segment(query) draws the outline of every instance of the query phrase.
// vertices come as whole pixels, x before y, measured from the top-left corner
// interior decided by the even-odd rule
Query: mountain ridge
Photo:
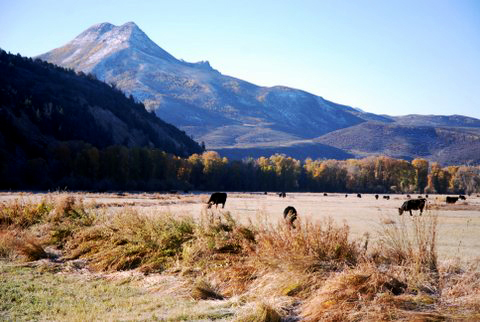
[[[369,113],[357,108],[335,103],[305,91],[282,86],[264,87],[233,77],[224,75],[210,66],[208,62],[189,63],[175,58],[156,44],[132,21],[120,26],[104,23],[92,26],[64,46],[55,49],[37,57],[79,71],[94,73],[101,80],[114,84],[124,92],[143,102],[148,110],[153,111],[161,118],[177,126],[199,141],[205,142],[207,148],[224,151],[236,149],[235,158],[247,157],[249,149],[264,150],[267,154],[280,149],[279,141],[291,146],[297,143],[302,145],[291,151],[312,148],[310,158],[329,157],[331,152],[322,155],[321,151],[337,151],[339,143],[329,137],[319,140],[322,136],[370,122],[405,125],[413,123],[417,126],[447,127],[451,125],[461,132],[463,128],[476,128],[480,120],[466,117],[460,118],[444,116],[433,117],[421,116],[392,116]],[[344,147],[342,154],[359,156],[363,154],[374,153],[390,155],[391,150],[363,151]],[[322,144],[327,146],[313,148],[312,144]],[[357,137],[350,137],[352,143],[361,139]],[[327,141],[338,145],[329,147]],[[307,150],[297,155],[308,155]],[[397,140],[398,144],[407,144],[401,140]],[[432,141],[434,145],[444,143]],[[372,133],[371,140],[376,139]]]

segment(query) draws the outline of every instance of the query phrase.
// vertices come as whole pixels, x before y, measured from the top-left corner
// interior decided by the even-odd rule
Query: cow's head
[[[400,215],[402,215],[404,210],[402,208],[398,208],[399,214]]]

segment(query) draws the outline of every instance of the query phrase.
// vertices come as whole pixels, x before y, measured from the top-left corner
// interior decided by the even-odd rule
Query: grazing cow
[[[377,199],[378,201],[379,196],[377,193],[375,196],[376,201]]]
[[[359,198],[361,198],[362,197],[360,193],[358,193],[357,196]]]
[[[323,193],[323,196],[328,196],[328,194],[327,193]]]
[[[458,201],[459,197],[453,197],[447,196],[446,199],[446,203],[449,204],[454,204]]]
[[[390,196],[383,196],[383,199],[389,200],[390,198]]]
[[[286,193],[285,192],[281,192],[277,195],[279,195],[279,197],[283,198],[281,197],[285,198],[286,197]]]
[[[222,204],[222,208],[224,208],[226,201],[227,197],[227,193],[225,193],[215,192],[214,194],[213,192],[208,202],[208,208],[212,208],[211,207],[214,203],[216,206],[216,208],[218,208],[218,204]]]
[[[348,196],[348,194],[345,194],[345,198],[349,197]]]
[[[430,197],[429,196],[428,193],[425,197],[426,198]]]
[[[268,191],[267,193],[265,190],[264,195],[268,195]]]
[[[427,200],[423,198],[421,199],[413,199],[405,201],[399,209],[399,215],[402,215],[404,211],[409,211],[410,215],[411,217],[412,215],[412,210],[420,210],[420,215],[422,215],[423,210],[425,206],[426,201]]]
[[[283,215],[285,220],[289,226],[290,227],[296,228],[294,224],[294,222],[297,218],[297,212],[295,208],[291,206],[285,207]]]
[[[462,200],[466,200],[466,197],[463,195],[459,195],[459,199]]]

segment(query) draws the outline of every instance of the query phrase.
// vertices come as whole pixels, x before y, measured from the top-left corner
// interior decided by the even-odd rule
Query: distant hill
[[[367,122],[345,129],[334,131],[313,140],[315,142],[326,144],[351,153],[358,157],[382,154],[409,160],[420,157],[446,164],[461,164],[465,163],[476,164],[480,163],[480,133],[477,129],[451,128],[428,126],[405,125],[394,123],[387,124],[376,122]]]
[[[78,140],[99,148],[116,145],[147,147],[156,148],[181,156],[203,151],[201,147],[183,132],[146,111],[142,103],[136,103],[132,97],[128,98],[120,91],[96,79],[91,75],[78,75],[72,70],[67,70],[39,60],[34,60],[0,51],[0,147],[4,155],[42,156],[47,147],[58,142]]]
[[[480,120],[475,118],[459,115],[452,115],[448,116],[440,115],[424,115],[413,114],[409,115],[392,117],[396,124],[413,126],[418,125],[418,126],[455,127],[480,128]]]
[[[478,162],[478,157],[470,151],[476,151],[476,139],[460,139],[480,132],[480,120],[458,115],[449,116],[421,115],[392,116],[369,113],[360,109],[335,103],[304,91],[283,86],[263,87],[232,77],[224,75],[210,66],[208,61],[192,63],[177,59],[152,41],[135,23],[131,22],[118,26],[103,22],[90,27],[64,46],[50,51],[37,57],[53,63],[87,73],[92,73],[105,82],[114,84],[123,91],[144,103],[148,110],[153,111],[161,118],[179,127],[198,141],[204,141],[207,148],[217,150],[223,155],[238,159],[250,156],[269,155],[276,153],[290,153],[294,157],[302,159],[307,156],[314,158],[342,158],[374,154],[382,154],[409,159],[422,156],[448,164],[455,162]]]

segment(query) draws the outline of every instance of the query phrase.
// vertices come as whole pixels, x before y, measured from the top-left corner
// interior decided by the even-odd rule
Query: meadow
[[[0,318],[8,320],[157,320],[318,321],[479,319],[480,305],[479,238],[480,218],[480,197],[472,196],[453,205],[445,205],[445,196],[429,195],[427,209],[421,217],[416,210],[412,217],[405,213],[399,217],[397,209],[408,198],[404,195],[390,195],[390,200],[376,200],[372,194],[364,194],[358,199],[355,194],[288,193],[285,199],[273,193],[229,193],[225,209],[206,209],[207,193],[170,194],[148,193],[97,194],[93,193],[25,193],[0,193]],[[298,229],[289,229],[282,221],[283,208],[295,206],[299,215]]]

